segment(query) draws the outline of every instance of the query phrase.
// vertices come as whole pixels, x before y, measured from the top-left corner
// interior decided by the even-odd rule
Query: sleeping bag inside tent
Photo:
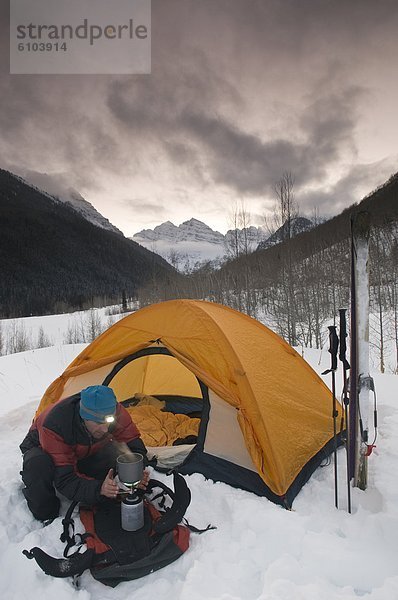
[[[150,452],[160,457],[165,456],[184,474],[199,472],[209,478],[263,495],[275,502],[288,506],[312,473],[332,450],[333,440],[332,398],[329,389],[302,357],[281,338],[256,320],[223,305],[198,300],[172,300],[143,308],[117,322],[83,350],[58,379],[50,385],[40,403],[37,414],[50,404],[80,391],[89,385],[102,384],[112,386],[118,401],[128,408]]]

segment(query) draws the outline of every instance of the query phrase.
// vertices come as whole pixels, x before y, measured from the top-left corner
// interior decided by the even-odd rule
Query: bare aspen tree
[[[36,346],[38,348],[43,348],[48,347],[52,345],[48,336],[45,334],[43,326],[40,326],[38,333],[37,341]]]
[[[123,312],[127,312],[128,308],[127,301],[126,291],[124,289],[122,292],[122,310]]]
[[[66,344],[70,344],[74,343],[73,340],[73,326],[69,323],[66,331],[64,334],[63,339],[63,343]]]
[[[27,332],[23,321],[18,322],[18,320],[12,320],[10,324],[8,329],[7,342],[7,353],[9,354],[21,352],[29,350],[32,346],[31,337]]]
[[[398,227],[396,221],[383,228],[383,233],[385,237],[386,241],[384,246],[385,250],[385,257],[384,257],[386,276],[385,278],[386,282],[385,291],[387,307],[390,313],[391,319],[391,339],[394,355],[394,365],[391,370],[398,374]]]
[[[102,324],[101,319],[98,313],[95,309],[91,309],[87,315],[86,320],[87,340],[91,343],[102,331]]]
[[[392,248],[391,257],[392,272],[391,283],[391,299],[393,310],[394,336],[395,354],[395,373],[398,374],[398,243],[396,239]]]
[[[236,202],[231,212],[229,221],[232,228],[226,236],[225,245],[227,256],[233,260],[238,260],[239,267],[238,272],[234,278],[234,286],[237,302],[237,309],[245,312],[250,315],[253,311],[252,293],[250,271],[250,267],[247,259],[251,251],[249,236],[250,218],[250,214],[246,207],[244,200],[239,201],[241,202]]]
[[[372,269],[372,296],[375,312],[377,315],[377,328],[373,328],[374,333],[376,333],[378,338],[373,345],[379,350],[379,366],[381,373],[385,373],[385,314],[384,316],[385,302],[384,293],[385,265],[383,260],[384,248],[384,243],[382,231],[378,228],[374,227],[371,233]]]
[[[106,324],[106,328],[109,328],[115,324],[116,320],[115,316],[113,315],[108,315],[107,317]]]
[[[84,329],[84,325],[81,315],[78,321],[75,316],[71,322],[69,319],[67,329],[64,335],[64,344],[70,344],[83,343],[87,341]]]
[[[284,172],[280,180],[275,184],[274,188],[277,200],[277,207],[276,220],[280,220],[280,227],[282,227],[282,241],[290,240],[292,236],[292,223],[293,219],[297,218],[299,214],[298,208],[294,194],[294,176],[289,172]]]
[[[239,214],[240,222],[240,236],[241,254],[243,257],[243,263],[245,291],[245,303],[246,313],[249,315],[253,315],[255,302],[253,300],[255,296],[255,292],[252,288],[251,279],[251,270],[248,258],[251,253],[251,247],[249,237],[249,232],[251,216],[243,200],[240,202],[240,210]]]
[[[290,172],[285,172],[275,186],[275,192],[277,199],[277,218],[280,217],[281,225],[282,242],[286,242],[284,255],[282,259],[282,271],[281,269],[283,294],[286,304],[287,334],[288,341],[292,346],[297,343],[296,327],[297,315],[294,291],[293,270],[292,252],[290,243],[292,236],[292,220],[298,216],[298,210],[294,196],[294,178]]]
[[[240,226],[240,214],[239,207],[236,201],[231,210],[229,217],[229,226],[231,227],[230,231],[226,235],[224,243],[227,257],[233,260],[239,258],[240,254],[240,234],[239,230]]]
[[[184,257],[184,255],[180,252],[174,249],[170,249],[165,258],[176,270],[179,270],[181,264],[182,264]]]

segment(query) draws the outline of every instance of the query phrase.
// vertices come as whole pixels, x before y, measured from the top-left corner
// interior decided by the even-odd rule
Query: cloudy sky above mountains
[[[361,198],[398,170],[398,121],[395,110],[398,105],[398,5],[395,0],[221,0],[152,0],[152,74],[131,76],[63,75],[9,75],[8,44],[8,14],[2,1],[0,96],[0,166],[34,180],[36,172],[49,174],[62,185],[71,185],[128,236],[169,219],[177,225],[193,216],[224,233],[231,225],[230,217],[236,202],[244,202],[254,225],[261,224],[263,216],[272,209],[275,200],[274,185],[286,170],[291,172],[295,181],[295,195],[302,212],[310,215],[315,205],[321,214],[334,214]]]

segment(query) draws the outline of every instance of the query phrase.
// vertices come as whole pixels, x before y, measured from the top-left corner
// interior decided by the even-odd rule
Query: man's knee
[[[23,468],[21,473],[23,481],[27,485],[26,478],[30,482],[38,480],[52,482],[54,475],[54,464],[52,459],[49,454],[48,454],[39,447],[35,447],[26,452],[23,457]]]
[[[28,504],[28,506],[35,518],[39,520],[46,520],[58,516],[60,503],[57,497],[53,486],[54,468],[54,464],[50,456],[40,448],[32,448],[25,453],[23,459],[23,470],[21,471],[22,479],[26,487],[23,492]]]

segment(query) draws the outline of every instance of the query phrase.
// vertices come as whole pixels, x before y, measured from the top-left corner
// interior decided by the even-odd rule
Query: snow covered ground
[[[35,348],[62,344],[88,342],[94,337],[128,314],[120,312],[120,305],[113,306],[69,313],[26,317],[15,319],[0,319],[0,334],[2,341],[2,350],[1,354],[10,354],[16,351],[19,342],[20,350],[29,350]],[[131,310],[137,309],[136,305],[132,302]],[[38,343],[42,337],[42,344]]]
[[[343,449],[338,452],[340,510],[334,508],[333,465],[318,469],[296,499],[291,513],[264,499],[221,483],[214,484],[198,474],[186,478],[192,492],[192,502],[187,513],[188,520],[200,528],[212,522],[218,529],[193,537],[189,550],[174,564],[139,580],[121,584],[113,590],[95,581],[88,572],[82,576],[80,591],[73,588],[71,580],[49,578],[37,566],[22,555],[22,550],[38,546],[54,556],[62,557],[63,545],[58,539],[62,529],[60,517],[45,529],[30,515],[22,495],[19,474],[21,458],[18,446],[28,428],[40,398],[46,387],[82,349],[84,345],[57,346],[0,357],[0,470],[0,587],[2,600],[56,598],[60,600],[150,600],[156,599],[189,600],[351,600],[359,598],[370,600],[398,600],[398,481],[397,477],[398,433],[398,376],[375,374],[379,411],[379,435],[376,448],[369,461],[369,487],[367,491],[353,490],[353,515],[346,513],[345,458]],[[329,366],[328,353],[305,349],[305,357],[319,373]]]

